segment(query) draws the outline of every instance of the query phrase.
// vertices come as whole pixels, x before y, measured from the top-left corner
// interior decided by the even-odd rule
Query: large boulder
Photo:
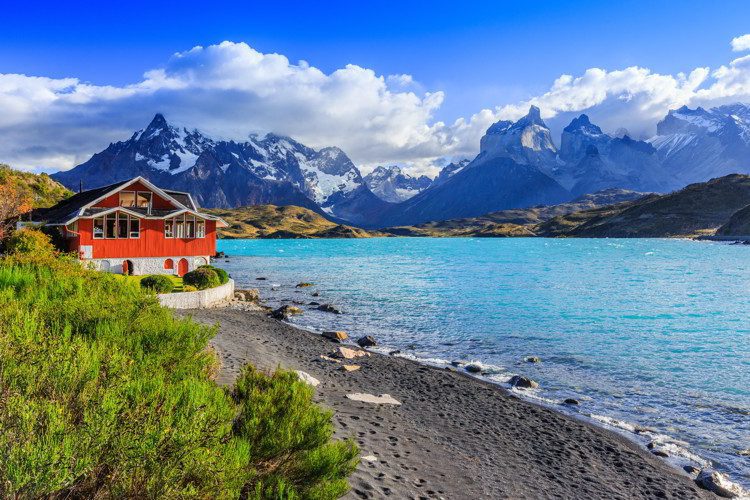
[[[367,335],[362,337],[357,340],[357,344],[361,347],[366,348],[364,347],[369,347],[376,346],[377,344],[376,340],[371,336]]]
[[[236,289],[234,295],[236,300],[247,302],[258,302],[260,298],[258,289]]]
[[[531,389],[539,387],[539,384],[531,379],[524,376],[516,375],[511,378],[509,382],[512,387],[528,389]]]
[[[740,486],[730,481],[727,476],[714,470],[708,469],[702,469],[695,480],[697,485],[712,492],[721,497],[728,498],[736,498],[747,494]]]
[[[321,335],[325,338],[336,342],[340,342],[348,339],[348,333],[341,331],[324,331]]]
[[[324,312],[327,312],[335,314],[341,314],[341,311],[337,308],[331,304],[323,304],[319,306],[318,305],[317,309]]]
[[[289,305],[285,305],[278,308],[271,312],[270,316],[275,319],[281,320],[285,320],[291,315],[298,315],[303,313],[303,310],[298,307]]]

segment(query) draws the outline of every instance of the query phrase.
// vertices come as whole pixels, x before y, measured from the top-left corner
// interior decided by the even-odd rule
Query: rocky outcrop
[[[697,485],[714,493],[723,498],[737,498],[748,494],[740,486],[730,481],[726,475],[710,469],[702,469],[695,480]]]
[[[515,375],[510,379],[509,383],[512,387],[516,388],[531,389],[538,388],[539,384],[535,381],[525,376]]]

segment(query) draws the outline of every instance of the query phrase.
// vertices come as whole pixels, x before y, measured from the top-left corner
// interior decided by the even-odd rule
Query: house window
[[[178,238],[185,238],[185,226],[184,222],[183,217],[182,217],[175,219],[175,236]]]
[[[105,237],[109,239],[116,238],[116,214],[113,213],[106,216],[105,223]]]
[[[93,239],[100,239],[104,238],[104,218],[96,218],[93,222]]]
[[[195,217],[191,216],[185,216],[185,230],[186,238],[195,238]]]
[[[137,192],[137,206],[141,208],[151,208],[152,193],[148,192]]]
[[[205,238],[205,221],[199,220],[196,223],[196,237],[199,238]]]
[[[140,234],[140,220],[136,218],[132,217],[131,216],[129,220],[130,226],[129,238],[139,238]]]
[[[132,191],[123,191],[119,193],[119,205],[123,207],[136,207],[136,193]]]
[[[128,238],[128,215],[124,214],[118,214],[117,233],[117,238],[125,239]]]
[[[164,237],[167,238],[173,238],[174,236],[174,231],[173,233],[174,225],[174,221],[170,219],[171,220],[165,220],[164,225]]]

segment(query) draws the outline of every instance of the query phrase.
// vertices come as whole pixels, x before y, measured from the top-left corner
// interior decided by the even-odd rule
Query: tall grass
[[[358,451],[352,442],[331,442],[330,414],[312,404],[312,390],[290,373],[281,372],[269,377],[248,367],[234,389],[224,390],[211,381],[215,360],[207,345],[215,330],[174,316],[133,283],[85,269],[69,259],[46,256],[13,255],[0,260],[0,494],[4,497],[59,497],[240,498],[336,498],[347,490],[346,478],[356,465]]]

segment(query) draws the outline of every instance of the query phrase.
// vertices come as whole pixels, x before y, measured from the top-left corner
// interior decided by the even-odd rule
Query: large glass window
[[[116,238],[116,214],[113,213],[106,216],[106,221],[105,227],[106,231],[105,238]]]
[[[104,238],[104,218],[96,218],[93,222],[93,239],[100,239]]]
[[[173,238],[174,236],[174,221],[171,219],[167,220],[165,220],[164,225],[164,234],[165,238]]]
[[[196,223],[196,237],[199,238],[204,238],[205,236],[205,222],[199,219]]]
[[[132,238],[139,238],[140,234],[140,220],[134,217],[130,217],[129,222],[130,220],[130,230],[129,237]]]
[[[119,195],[120,206],[127,207],[136,207],[136,193],[131,191],[121,191]]]

